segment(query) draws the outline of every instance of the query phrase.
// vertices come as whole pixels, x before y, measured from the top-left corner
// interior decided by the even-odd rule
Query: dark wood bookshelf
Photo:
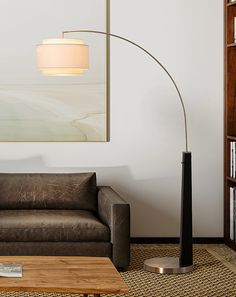
[[[225,10],[225,97],[224,104],[225,108],[224,123],[224,235],[225,243],[230,247],[236,251],[236,243],[230,239],[230,187],[236,187],[236,179],[230,177],[230,141],[236,141],[236,49],[236,44],[234,41],[234,17],[236,17],[236,2],[231,3],[230,4],[228,0],[224,0]]]

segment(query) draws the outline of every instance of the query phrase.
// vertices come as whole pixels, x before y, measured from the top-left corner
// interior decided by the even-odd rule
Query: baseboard
[[[175,237],[154,237],[156,238],[150,237],[132,237],[131,239],[131,243],[140,244],[156,244],[154,243],[161,244],[178,244],[179,242],[179,238]],[[196,237],[194,238],[193,239],[193,243],[198,244],[224,244],[224,238],[212,237]]]

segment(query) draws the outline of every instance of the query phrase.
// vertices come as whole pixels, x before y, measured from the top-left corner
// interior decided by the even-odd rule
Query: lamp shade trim
[[[46,44],[50,45],[61,44],[65,45],[70,44],[85,45],[84,41],[81,39],[75,38],[71,39],[73,38],[47,38],[49,39],[44,39],[42,42],[42,44],[46,45]]]

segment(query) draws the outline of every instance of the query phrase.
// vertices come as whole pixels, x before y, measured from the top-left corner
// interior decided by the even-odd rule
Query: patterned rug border
[[[235,273],[236,273],[236,266],[232,264],[221,256],[215,251],[214,252],[213,248],[206,248],[207,251],[211,254],[217,259],[222,262],[225,266]]]

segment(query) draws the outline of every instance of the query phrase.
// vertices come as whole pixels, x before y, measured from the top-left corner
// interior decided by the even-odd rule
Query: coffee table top
[[[95,257],[73,257],[35,256],[0,256],[0,263],[7,263],[22,264],[23,268],[23,278],[0,278],[0,290],[3,291],[50,292],[99,294],[127,294],[129,290],[109,258]]]

